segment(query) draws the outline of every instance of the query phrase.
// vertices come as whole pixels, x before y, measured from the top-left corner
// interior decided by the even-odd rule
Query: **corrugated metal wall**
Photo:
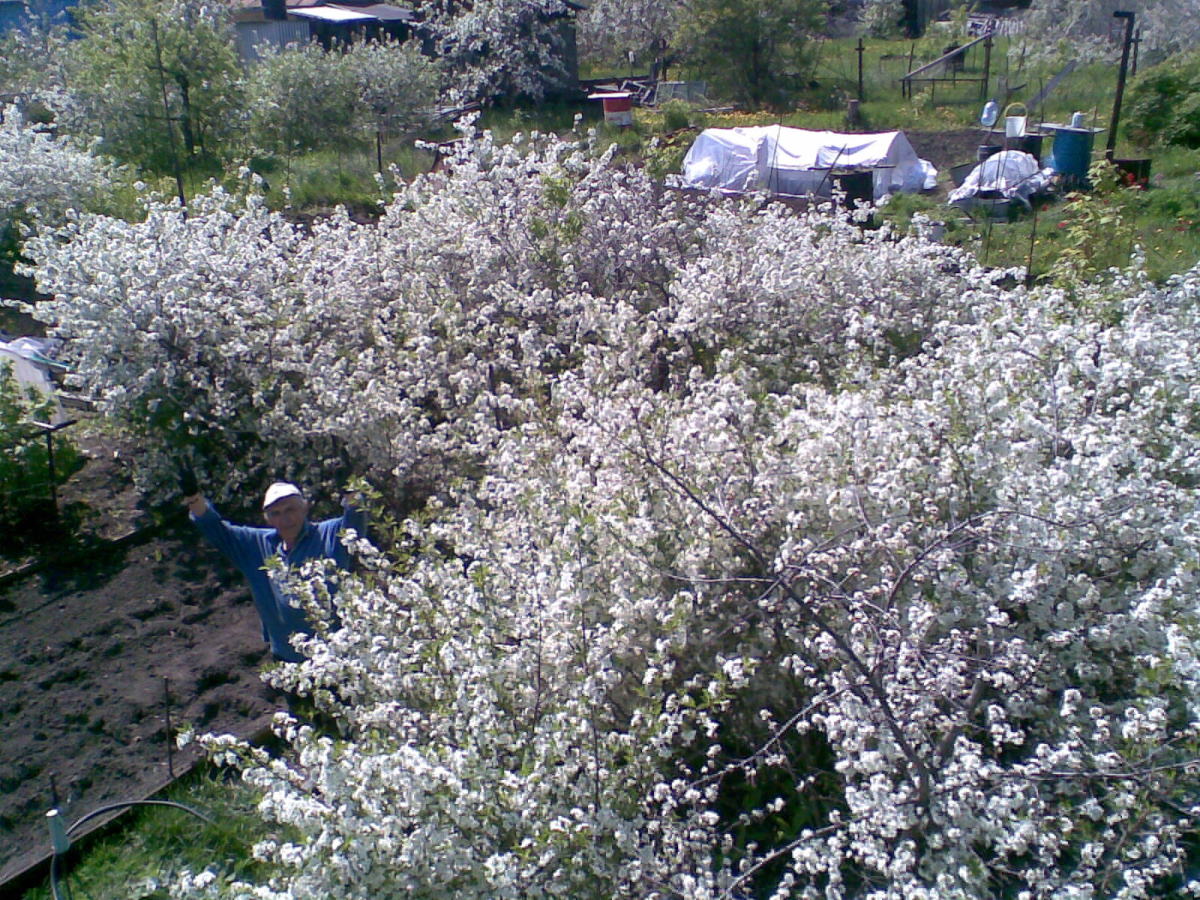
[[[259,45],[266,44],[278,47],[283,47],[290,43],[307,43],[310,39],[310,26],[308,22],[288,21],[266,21],[268,22],[237,23],[237,41],[239,57],[245,62],[253,62],[258,60],[260,55],[255,48]]]

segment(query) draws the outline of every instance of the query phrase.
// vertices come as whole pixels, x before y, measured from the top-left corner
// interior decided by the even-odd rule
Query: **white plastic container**
[[[986,104],[982,111],[980,118],[981,125],[989,128],[996,123],[999,112],[998,102],[994,99],[990,99]]]

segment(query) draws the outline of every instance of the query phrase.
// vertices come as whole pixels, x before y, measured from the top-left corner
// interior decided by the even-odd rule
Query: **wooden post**
[[[163,105],[164,119],[167,134],[169,153],[171,158],[174,177],[176,182],[178,196],[185,218],[187,213],[187,201],[185,193],[182,169],[175,141],[175,135],[166,84],[166,71],[162,58],[162,53],[156,17],[152,21],[152,33],[154,42],[156,69],[159,75],[161,99]]]

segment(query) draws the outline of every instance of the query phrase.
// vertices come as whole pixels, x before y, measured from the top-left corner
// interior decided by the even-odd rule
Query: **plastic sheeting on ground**
[[[996,153],[975,167],[962,184],[948,195],[948,202],[955,203],[968,200],[983,192],[994,191],[1011,200],[1016,199],[1029,206],[1029,198],[1047,187],[1054,173],[1050,168],[1042,169],[1033,155],[1018,150],[1008,150]]]
[[[825,131],[812,131],[775,125],[704,130],[697,138],[683,161],[682,186],[732,192],[766,191],[777,195],[830,197],[832,191],[831,170],[871,170],[873,174],[873,193],[876,200],[896,191],[914,192],[935,187],[937,171],[930,163],[919,158],[903,132],[848,134]]]

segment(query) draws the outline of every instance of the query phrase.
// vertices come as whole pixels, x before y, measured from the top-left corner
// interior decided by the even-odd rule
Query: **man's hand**
[[[179,487],[185,503],[190,513],[196,516],[203,514],[207,506],[207,502],[200,490],[194,470],[186,466],[179,469]]]
[[[189,466],[181,466],[178,470],[178,474],[179,488],[181,493],[185,498],[193,496],[200,493],[198,482],[194,470]]]

